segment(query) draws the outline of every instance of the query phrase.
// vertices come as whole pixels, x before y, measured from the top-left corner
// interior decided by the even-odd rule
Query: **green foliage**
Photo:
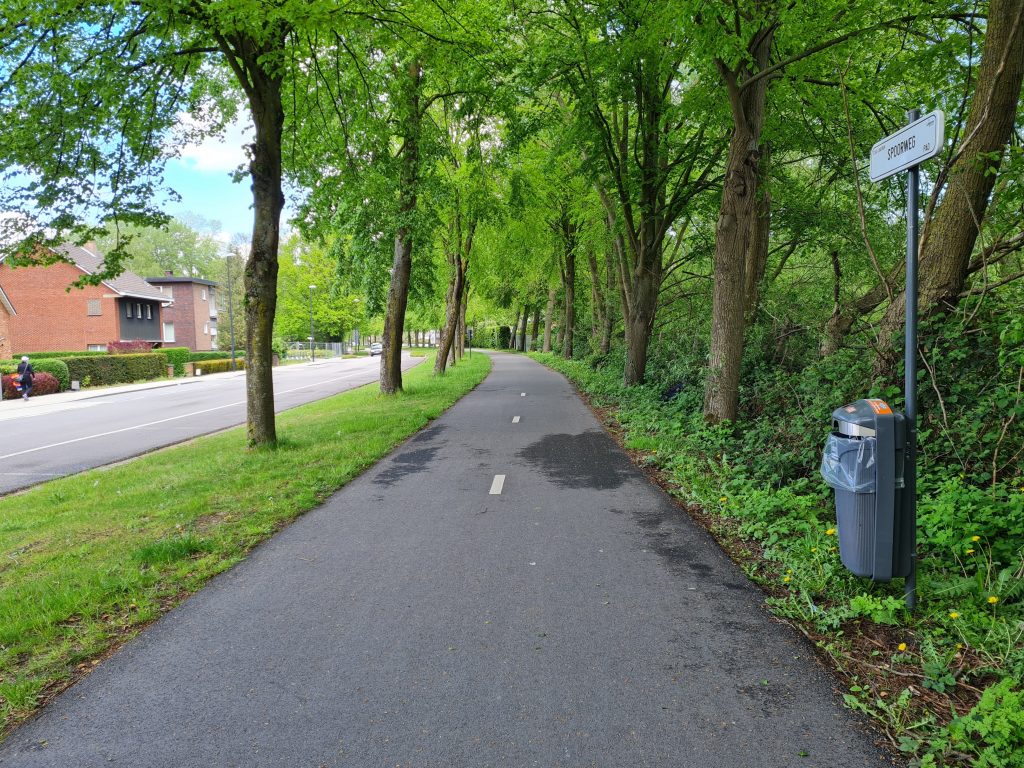
[[[969,756],[970,765],[976,768],[1019,768],[1024,750],[1024,692],[1015,689],[1014,681],[1007,678],[986,689],[978,703],[967,715],[956,717],[932,738],[931,743],[920,764],[921,768],[935,768],[952,763],[950,759],[963,753]]]
[[[151,380],[166,377],[167,358],[159,352],[154,353],[115,355],[100,357],[71,357],[63,359],[67,366],[70,377],[93,386]]]
[[[65,391],[70,385],[70,377],[67,365],[60,359],[41,358],[32,360],[31,363],[34,371],[38,373],[45,372],[53,376],[58,383],[59,391]],[[16,373],[19,363],[13,362],[0,361],[0,374],[11,374]]]
[[[230,359],[231,355],[230,351],[200,351],[196,352],[191,352],[189,356],[189,361],[192,362],[212,360],[219,360]],[[244,350],[235,352],[236,358],[244,356]]]
[[[185,372],[184,364],[191,360],[192,353],[190,349],[186,347],[165,347],[155,351],[165,356],[166,365],[173,365],[173,376],[183,376]]]
[[[232,370],[232,361],[230,359],[209,359],[196,366],[197,369],[201,369],[203,375],[227,372]],[[235,364],[236,370],[241,371],[245,369],[245,358],[236,358]]]

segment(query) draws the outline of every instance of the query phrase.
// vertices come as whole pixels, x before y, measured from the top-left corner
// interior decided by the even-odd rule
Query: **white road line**
[[[521,397],[525,397],[527,393],[523,392],[521,393]]]
[[[500,495],[502,491],[503,485],[505,478],[505,474],[499,474],[494,476],[489,493],[491,495]]]
[[[0,460],[6,459],[89,440],[119,434],[130,431],[146,428],[176,420],[187,418],[245,404],[245,399],[223,405],[166,418],[106,432],[81,437],[15,452],[0,456]],[[317,382],[279,392],[274,392],[275,396],[286,394],[348,378],[353,374],[342,376]]]
[[[512,423],[519,423],[520,421],[520,416],[514,416],[512,420]]]

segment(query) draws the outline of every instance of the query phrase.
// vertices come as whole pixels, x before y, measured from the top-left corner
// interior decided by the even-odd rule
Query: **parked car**
[[[369,347],[369,354],[371,357],[377,355],[382,354],[382,344],[378,342],[374,342]]]

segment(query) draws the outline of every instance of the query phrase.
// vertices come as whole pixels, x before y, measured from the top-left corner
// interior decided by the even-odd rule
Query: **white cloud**
[[[230,172],[249,161],[244,146],[253,142],[253,127],[245,117],[239,117],[227,125],[221,133],[188,143],[180,148],[181,163],[190,169],[202,172]],[[203,130],[204,125],[189,115],[184,113],[179,116],[179,136],[183,137],[187,134]]]

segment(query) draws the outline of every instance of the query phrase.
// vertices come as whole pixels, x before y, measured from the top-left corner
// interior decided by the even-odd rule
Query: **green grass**
[[[473,355],[440,378],[434,378],[429,360],[404,374],[406,392],[391,398],[382,397],[374,384],[280,414],[277,418],[279,445],[274,449],[247,451],[242,427],[154,453],[124,464],[53,481],[0,500],[0,713],[3,734],[33,711],[45,697],[63,688],[100,656],[244,557],[248,550],[299,515],[317,505],[388,452],[395,445],[430,422],[481,381],[491,367],[487,355]]]

